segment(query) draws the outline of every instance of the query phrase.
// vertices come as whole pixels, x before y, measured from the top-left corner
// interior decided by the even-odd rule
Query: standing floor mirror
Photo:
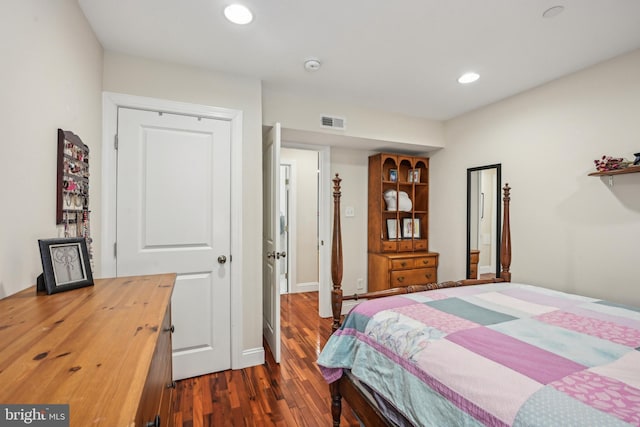
[[[468,279],[500,277],[501,207],[500,193],[501,181],[501,164],[491,164],[467,169],[467,242],[466,265],[466,275]]]

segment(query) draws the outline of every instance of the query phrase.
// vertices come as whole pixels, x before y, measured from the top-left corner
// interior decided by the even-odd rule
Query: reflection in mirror
[[[494,164],[467,169],[467,231],[466,278],[471,279],[484,279],[500,277],[500,250],[501,232],[500,228],[501,214],[500,192],[501,182],[501,164]]]

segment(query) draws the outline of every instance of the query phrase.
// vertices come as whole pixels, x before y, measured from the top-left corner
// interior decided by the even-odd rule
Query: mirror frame
[[[501,172],[501,163],[469,168],[467,170],[467,225],[466,266],[466,278],[468,279],[470,274],[471,228],[471,178],[473,172],[490,169],[496,169],[496,185],[495,189],[496,195],[495,200],[496,206],[496,239],[495,244],[496,266],[495,277],[500,278],[501,267],[500,263],[501,249],[501,223],[502,217]]]

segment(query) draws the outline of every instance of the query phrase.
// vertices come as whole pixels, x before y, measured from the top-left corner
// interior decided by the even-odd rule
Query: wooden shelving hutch
[[[369,157],[368,198],[368,291],[384,290],[393,287],[437,282],[437,273],[438,253],[428,252],[429,211],[428,207],[429,193],[429,158],[387,153],[380,153]],[[409,210],[388,210],[384,195],[388,192],[405,192],[412,203]],[[398,208],[403,209],[398,199]]]

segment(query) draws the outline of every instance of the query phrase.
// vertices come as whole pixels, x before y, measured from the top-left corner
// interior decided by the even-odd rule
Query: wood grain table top
[[[0,404],[69,404],[71,426],[103,425],[112,427],[133,425],[163,319],[170,302],[176,274],[97,279],[94,286],[77,289],[51,295],[36,293],[35,285],[0,301]]]

